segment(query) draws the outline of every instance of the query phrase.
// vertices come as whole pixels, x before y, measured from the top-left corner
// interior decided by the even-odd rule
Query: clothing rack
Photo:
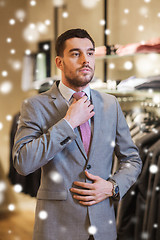
[[[143,96],[139,97],[140,96],[117,96],[120,103],[125,116],[130,128],[132,138],[139,150],[139,153],[143,163],[142,171],[137,181],[131,188],[124,197],[120,203],[117,208],[117,228],[118,236],[117,240],[139,240],[143,239],[152,240],[160,240],[160,230],[159,232],[160,220],[159,214],[160,212],[160,207],[159,203],[160,197],[160,173],[159,175],[160,164],[160,102],[155,102],[155,96],[159,96],[157,94],[153,94],[143,100]]]
[[[146,111],[151,113],[151,114],[156,116],[159,117],[160,117],[160,103],[148,102],[142,102],[141,105],[141,107],[145,109]]]

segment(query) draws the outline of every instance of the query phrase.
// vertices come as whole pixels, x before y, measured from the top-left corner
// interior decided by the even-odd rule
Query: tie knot
[[[74,97],[77,101],[78,100],[84,96],[85,96],[85,92],[80,91],[82,92],[77,92],[73,94],[73,99]]]

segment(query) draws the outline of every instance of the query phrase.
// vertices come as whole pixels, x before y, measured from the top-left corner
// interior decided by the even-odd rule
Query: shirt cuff
[[[74,129],[68,121],[64,118],[63,118],[72,129],[74,132]]]

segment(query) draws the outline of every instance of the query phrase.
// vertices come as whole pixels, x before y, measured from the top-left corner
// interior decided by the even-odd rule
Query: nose
[[[87,54],[82,54],[81,59],[82,64],[88,64],[89,62],[89,60]]]

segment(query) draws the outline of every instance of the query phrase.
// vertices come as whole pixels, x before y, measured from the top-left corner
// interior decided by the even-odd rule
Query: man
[[[16,135],[14,149],[14,163],[15,167],[19,173],[26,175],[41,167],[42,171],[41,185],[37,195],[37,203],[34,232],[33,240],[86,240],[90,239],[101,240],[116,240],[116,229],[114,209],[112,198],[121,199],[127,191],[136,180],[141,170],[141,161],[137,149],[131,139],[128,127],[117,100],[114,96],[98,92],[89,88],[89,82],[93,79],[95,64],[95,56],[94,58],[95,46],[94,41],[86,31],[82,29],[71,29],[59,36],[56,43],[56,49],[57,55],[55,60],[57,67],[61,70],[62,78],[61,82],[56,82],[50,90],[42,94],[29,99],[24,102],[22,106],[20,121],[18,130]],[[81,125],[90,123],[91,139],[89,145],[89,152],[85,152],[85,148],[80,137],[84,137],[81,131]],[[111,176],[113,156],[114,151],[119,161],[119,168],[115,174]],[[78,100],[72,94],[83,91],[86,95]],[[89,132],[83,140],[88,144],[87,139]]]

